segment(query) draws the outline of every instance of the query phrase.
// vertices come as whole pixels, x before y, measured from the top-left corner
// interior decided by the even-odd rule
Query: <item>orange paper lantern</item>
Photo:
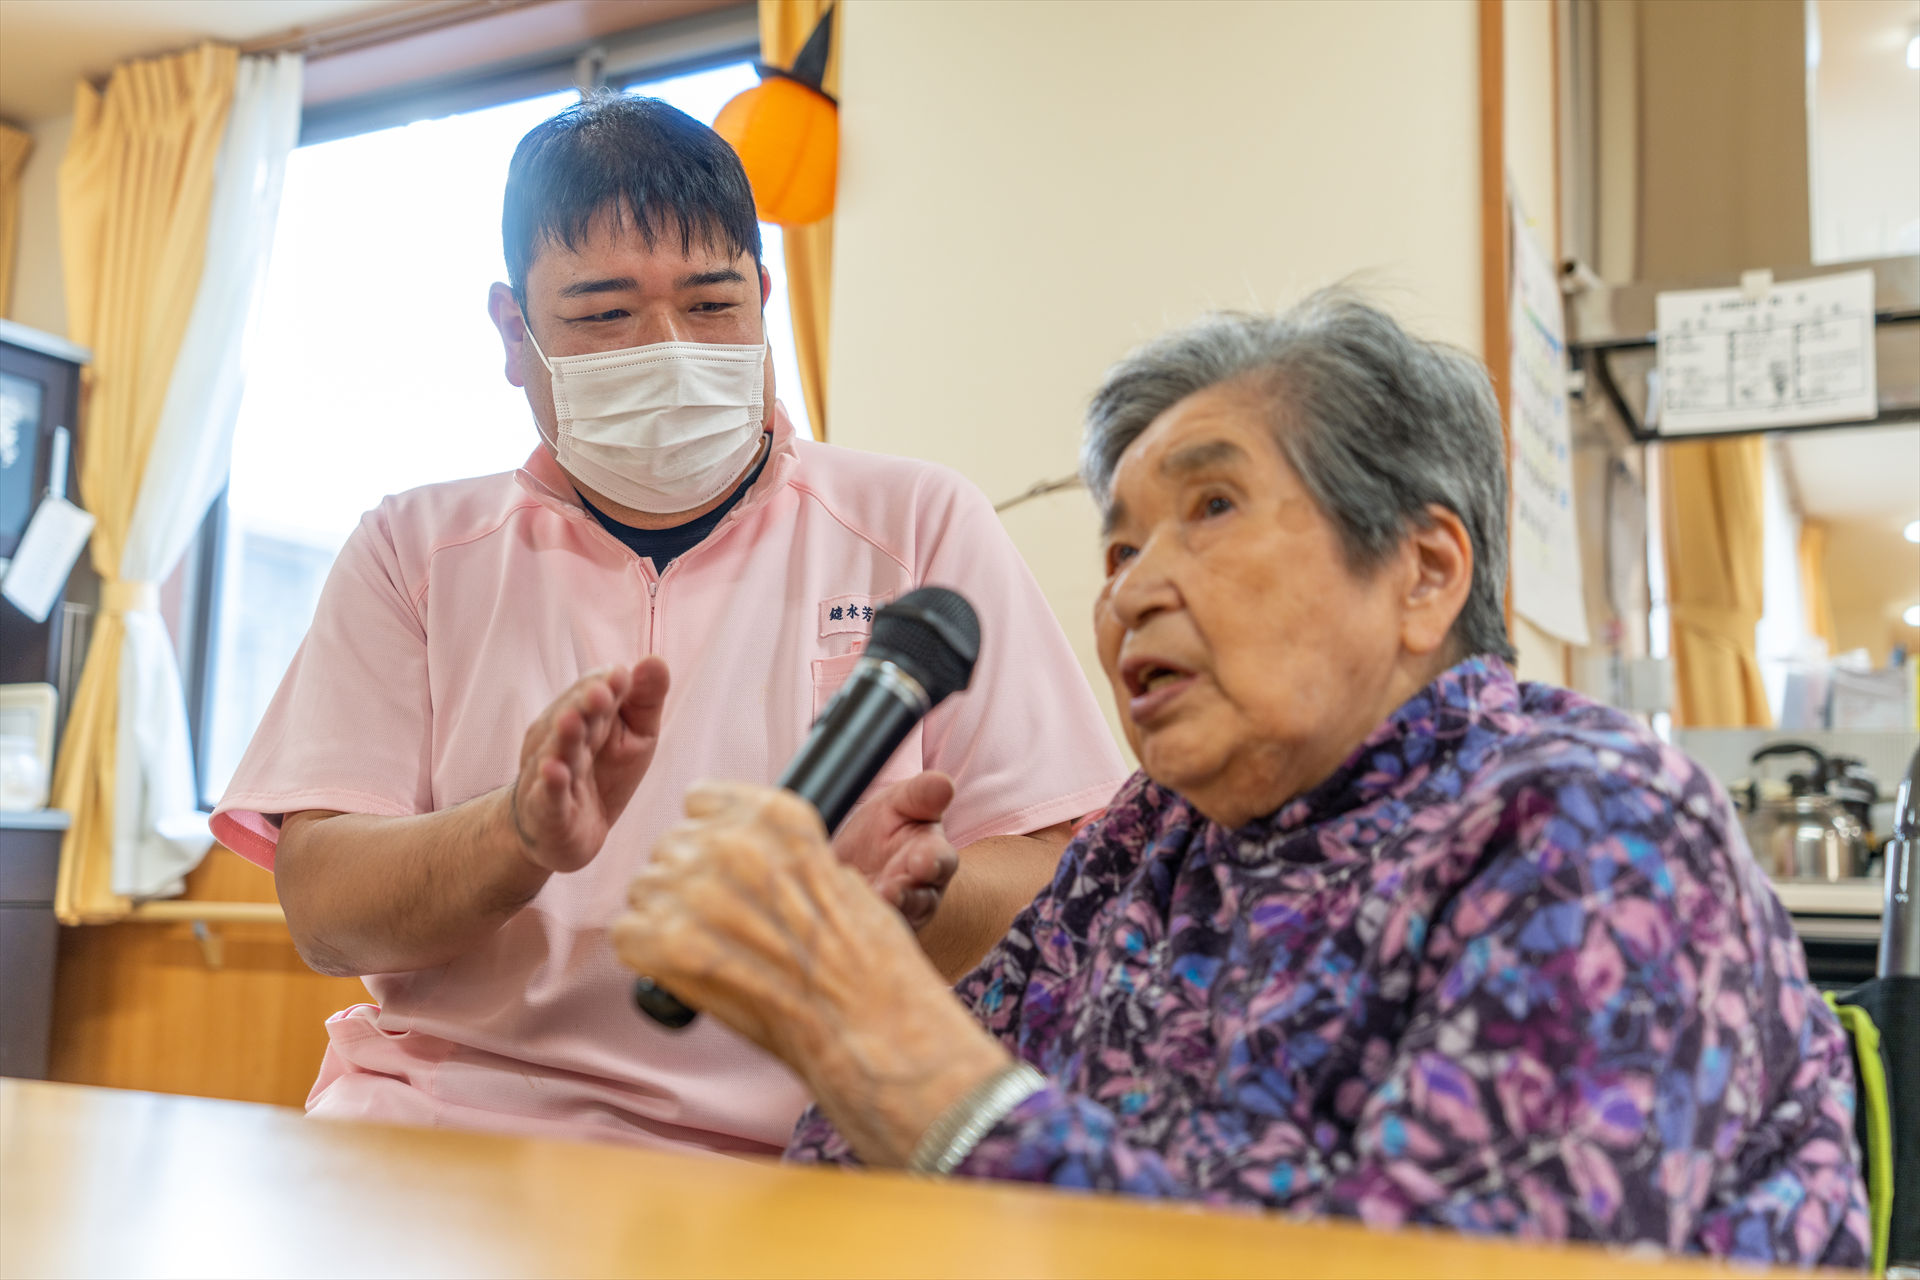
[[[723,108],[712,127],[737,151],[753,190],[759,218],[787,227],[814,223],[832,214],[835,202],[838,144],[837,108],[833,100],[820,91],[782,74],[770,74],[761,84],[738,95]]]

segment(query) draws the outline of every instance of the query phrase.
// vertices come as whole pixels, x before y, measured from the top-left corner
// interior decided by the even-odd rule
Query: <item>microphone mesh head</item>
[[[866,656],[892,662],[921,684],[933,705],[967,686],[979,652],[980,628],[974,609],[957,592],[939,587],[926,587],[910,592],[876,613]]]

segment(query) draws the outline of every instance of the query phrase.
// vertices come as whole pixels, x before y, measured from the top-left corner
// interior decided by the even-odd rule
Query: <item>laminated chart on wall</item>
[[[1667,436],[1867,420],[1877,416],[1873,272],[1864,270],[1775,284],[1766,273],[1755,273],[1745,287],[1660,293],[1657,297],[1659,415],[1656,429]]]
[[[85,549],[95,524],[94,516],[55,494],[49,494],[42,500],[28,524],[12,560],[0,582],[0,594],[36,624],[44,623],[59,599],[75,564]]]
[[[1512,209],[1511,369],[1512,583],[1514,609],[1546,632],[1578,646],[1588,643],[1578,528],[1573,501],[1572,447],[1567,395],[1567,352],[1561,295],[1553,263],[1534,239],[1517,204]]]

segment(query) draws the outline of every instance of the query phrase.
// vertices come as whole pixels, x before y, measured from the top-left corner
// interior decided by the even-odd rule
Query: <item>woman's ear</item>
[[[1402,605],[1402,645],[1410,652],[1425,656],[1446,646],[1471,589],[1474,560],[1471,538],[1458,514],[1435,503],[1427,508],[1428,525],[1414,528],[1407,537],[1413,568]]]

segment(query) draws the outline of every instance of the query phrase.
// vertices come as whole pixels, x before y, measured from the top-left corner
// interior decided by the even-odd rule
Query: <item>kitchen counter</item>
[[[1876,877],[1833,882],[1817,881],[1775,881],[1774,888],[1789,911],[1806,953],[1810,975],[1823,987],[1846,988],[1872,977],[1877,959],[1884,891],[1883,881]]]

